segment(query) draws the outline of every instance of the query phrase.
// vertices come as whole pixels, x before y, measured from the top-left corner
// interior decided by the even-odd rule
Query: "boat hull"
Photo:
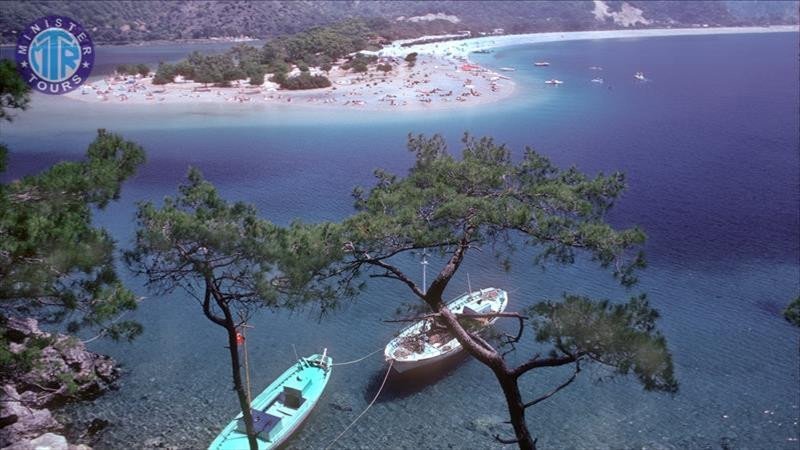
[[[287,440],[304,422],[320,399],[330,377],[332,369],[332,358],[326,357],[323,364],[317,364],[316,361],[322,361],[322,355],[313,355],[306,358],[301,358],[298,363],[288,369],[255,398],[251,401],[251,409],[268,423],[268,428],[264,427],[257,437],[258,449],[263,450],[277,448]],[[241,412],[229,423],[209,446],[209,450],[249,450],[249,443],[243,427]]]
[[[422,360],[409,361],[399,360],[393,360],[392,365],[393,370],[398,373],[404,373],[416,369],[436,364],[459,354],[463,352],[463,347],[459,346],[459,347],[449,352],[440,354],[433,357]]]
[[[461,344],[447,333],[438,333],[439,341],[433,342],[424,330],[426,321],[422,320],[401,331],[399,335],[386,346],[384,353],[385,359],[391,362],[394,371],[401,373],[438,363],[463,351]],[[499,289],[489,288],[462,295],[448,304],[448,308],[453,312],[462,314],[471,312],[479,314],[503,312],[508,304],[507,292]],[[486,329],[496,321],[497,317],[486,320],[480,332]],[[407,349],[413,347],[412,351]]]

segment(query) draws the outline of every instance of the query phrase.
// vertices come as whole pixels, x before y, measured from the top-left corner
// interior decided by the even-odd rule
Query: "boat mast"
[[[423,277],[422,288],[423,294],[427,294],[427,283],[426,279],[427,271],[427,266],[429,263],[427,259],[427,253],[423,251],[423,255],[422,260],[420,264],[422,265],[423,269]]]

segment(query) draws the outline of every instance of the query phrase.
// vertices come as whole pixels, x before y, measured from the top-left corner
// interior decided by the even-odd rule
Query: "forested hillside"
[[[484,33],[501,27],[507,33],[604,29],[631,27],[724,26],[798,23],[798,3],[794,1],[511,1],[485,2],[455,1],[277,1],[270,2],[220,1],[183,1],[16,1],[0,2],[0,32],[5,43],[16,41],[16,31],[38,17],[49,14],[61,14],[75,18],[92,31],[95,41],[102,43],[125,43],[153,40],[195,39],[243,36],[266,38],[298,32],[314,26],[331,24],[349,18],[383,19],[387,22],[383,28],[387,37],[394,38],[466,30]]]

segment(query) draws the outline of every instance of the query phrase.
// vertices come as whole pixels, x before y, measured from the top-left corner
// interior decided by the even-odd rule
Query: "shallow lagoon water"
[[[529,412],[529,424],[544,448],[797,448],[800,387],[798,330],[783,321],[779,310],[800,292],[800,209],[797,32],[766,35],[703,36],[566,42],[508,48],[475,58],[493,67],[516,66],[517,99],[485,107],[423,114],[362,114],[354,111],[260,110],[233,105],[102,109],[60,99],[36,97],[31,108],[10,125],[2,124],[2,140],[11,147],[9,179],[36,171],[59,159],[80,157],[98,127],[108,128],[144,145],[149,161],[124,188],[122,199],[97,217],[125,247],[130,243],[135,201],[173,195],[189,164],[199,166],[227,198],[252,202],[273,221],[340,219],[351,212],[351,187],[370,184],[373,169],[380,166],[403,174],[413,160],[404,147],[407,133],[442,133],[456,152],[462,132],[493,136],[519,153],[529,144],[563,166],[574,164],[588,173],[625,171],[630,187],[610,216],[618,226],[641,225],[648,234],[648,266],[634,290],[626,291],[589,261],[543,271],[519,254],[508,274],[488,255],[473,254],[448,292],[454,296],[465,290],[468,272],[473,286],[498,286],[510,291],[510,309],[570,292],[620,300],[644,291],[662,313],[660,324],[673,352],[681,391],[675,396],[644,393],[634,381],[622,378],[596,382],[602,371],[585,371],[577,383]],[[94,341],[92,349],[110,354],[126,366],[119,390],[90,403],[64,409],[63,416],[85,422],[99,416],[112,422],[95,448],[129,448],[158,435],[179,448],[202,448],[236,412],[222,330],[204,319],[197,305],[180,293],[156,298],[142,289],[139,280],[128,279],[140,294],[149,296],[136,315],[146,326],[145,334],[131,345]],[[414,379],[391,377],[376,405],[339,442],[340,448],[496,448],[484,423],[505,420],[504,403],[491,373],[477,362],[461,358]],[[292,343],[302,355],[327,347],[337,362],[354,359],[384,346],[400,326],[380,321],[392,317],[399,301],[411,299],[399,284],[372,281],[366,293],[320,321],[315,311],[266,312],[253,323],[249,344],[254,386],[265,386],[293,361]],[[386,372],[379,354],[361,363],[335,368],[325,397],[288,448],[325,447],[371,400]],[[569,373],[543,370],[526,377],[523,384],[531,396],[548,390]],[[604,85],[591,83],[593,65],[603,66]],[[542,81],[553,77],[565,80],[565,85],[552,89]],[[519,359],[535,350],[530,342],[518,349]],[[637,83],[632,73],[642,70],[650,81]],[[550,60],[549,68],[533,68],[533,60]],[[332,404],[352,406],[352,412],[335,409]]]

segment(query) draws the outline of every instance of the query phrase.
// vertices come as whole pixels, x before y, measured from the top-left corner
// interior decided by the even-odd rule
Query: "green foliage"
[[[392,69],[392,65],[390,64],[378,64],[376,67],[376,69],[385,73],[387,73],[391,71]]]
[[[320,75],[311,75],[307,72],[302,72],[300,75],[292,77],[278,76],[273,77],[273,81],[278,83],[280,87],[289,90],[299,90],[323,88],[331,86],[331,82],[327,77]]]
[[[789,304],[784,311],[784,318],[790,323],[796,326],[800,327],[800,296],[799,296]]]
[[[573,263],[577,252],[589,254],[604,267],[611,267],[615,276],[626,286],[636,282],[635,270],[644,264],[638,248],[644,241],[644,234],[637,228],[615,230],[602,219],[625,188],[624,176],[619,173],[590,177],[573,168],[561,169],[528,147],[518,162],[512,162],[510,150],[488,138],[475,139],[465,134],[461,160],[451,156],[443,139],[437,135],[430,138],[421,136],[409,136],[409,150],[416,155],[416,163],[405,178],[400,178],[381,170],[376,171],[376,185],[366,194],[362,188],[354,191],[358,213],[344,222],[354,249],[353,256],[363,253],[382,258],[402,252],[425,249],[443,254],[452,251],[464,238],[471,245],[495,249],[502,260],[519,247],[528,247],[538,255],[535,261],[542,263],[552,260],[563,263]]]
[[[418,55],[418,53],[416,52],[412,52],[408,54],[407,54],[404,60],[409,63],[412,64],[416,62]]]
[[[143,77],[149,76],[150,72],[150,67],[146,64],[141,63],[136,65],[136,72]]]
[[[259,86],[263,84],[265,80],[265,74],[263,69],[254,69],[247,73],[247,76],[249,80],[249,84],[255,86]]]
[[[72,373],[68,372],[60,372],[56,377],[61,383],[65,385],[67,395],[72,396],[76,395],[79,390],[79,386],[75,377]]]
[[[41,357],[43,349],[54,343],[52,338],[36,337],[29,339],[23,349],[16,353],[12,352],[10,348],[10,341],[6,334],[6,328],[4,323],[0,323],[0,380],[4,381],[13,378],[15,374],[28,372],[41,366]]]
[[[30,88],[25,82],[19,74],[14,63],[8,59],[2,59],[0,62],[0,121],[4,120],[11,121],[12,117],[7,109],[26,109],[30,100]],[[4,169],[5,154],[0,148],[0,172]]]
[[[173,72],[175,76],[181,76],[187,79],[194,79],[194,67],[185,60],[178,63],[174,66]]]
[[[348,61],[344,63],[341,67],[346,70],[351,70],[357,73],[364,73],[368,71],[368,65],[375,62],[377,59],[377,57],[373,55],[365,55],[360,53],[357,54]]]
[[[134,174],[144,160],[144,153],[140,146],[99,129],[97,137],[88,147],[86,161],[62,162],[39,174],[25,177],[17,182],[0,186],[0,301],[0,316],[21,308],[54,320],[69,319],[71,331],[86,326],[101,326],[126,311],[134,309],[138,303],[132,293],[124,287],[117,277],[114,262],[114,242],[105,230],[93,226],[91,222],[92,210],[105,208],[109,202],[118,199],[122,183]],[[131,326],[126,322],[116,322],[114,326],[121,330]]]
[[[678,384],[674,376],[673,362],[664,337],[656,329],[656,320],[660,314],[652,308],[644,295],[634,297],[626,304],[613,304],[607,301],[594,301],[585,297],[566,295],[563,302],[540,302],[530,309],[538,342],[552,344],[554,353],[574,356],[587,361],[608,366],[621,375],[634,374],[648,392],[654,390],[675,393],[678,389]]]
[[[138,74],[144,77],[150,74],[150,67],[146,64],[141,63],[139,64],[122,64],[116,67],[116,72],[122,75],[136,75]]]
[[[332,61],[362,49],[366,46],[367,37],[373,33],[366,21],[353,19],[326,27],[318,27],[302,33],[271,40],[261,49],[242,44],[234,46],[224,54],[206,55],[194,52],[185,60],[176,65],[160,64],[153,81],[154,84],[165,84],[171,82],[177,74],[204,84],[214,83],[219,86],[229,86],[232,81],[250,78],[252,85],[262,85],[266,71],[273,73],[271,80],[289,90],[312,89],[330,86],[330,81],[324,76],[310,76],[310,65],[324,65],[330,71]],[[358,54],[346,68],[359,72],[367,72],[367,64],[375,61],[376,57]],[[291,64],[296,64],[301,72],[301,76],[288,78]],[[123,70],[131,70],[125,66]]]
[[[166,63],[161,62],[158,66],[152,82],[155,85],[162,85],[173,82],[176,75],[176,66]],[[185,69],[185,65],[183,68]]]
[[[289,36],[280,37],[272,40],[265,45],[262,51],[265,63],[271,63],[277,60],[282,60],[289,63],[297,64],[302,61],[310,65],[317,65],[327,61],[337,60],[349,54],[362,50],[366,47],[368,38],[376,33],[364,19],[350,19],[329,26],[317,27]]]
[[[230,294],[235,304],[277,307],[277,290],[271,281],[274,275],[271,263],[280,249],[277,245],[280,241],[279,228],[259,218],[253,207],[240,202],[229,204],[220,197],[212,185],[203,179],[199,171],[191,169],[188,176],[188,182],[180,187],[180,196],[165,198],[160,209],[150,202],[140,203],[137,215],[138,226],[134,250],[126,253],[126,259],[132,268],[148,276],[151,286],[169,291],[181,286],[192,292],[198,284],[205,284],[206,278],[219,280],[219,288]]]

